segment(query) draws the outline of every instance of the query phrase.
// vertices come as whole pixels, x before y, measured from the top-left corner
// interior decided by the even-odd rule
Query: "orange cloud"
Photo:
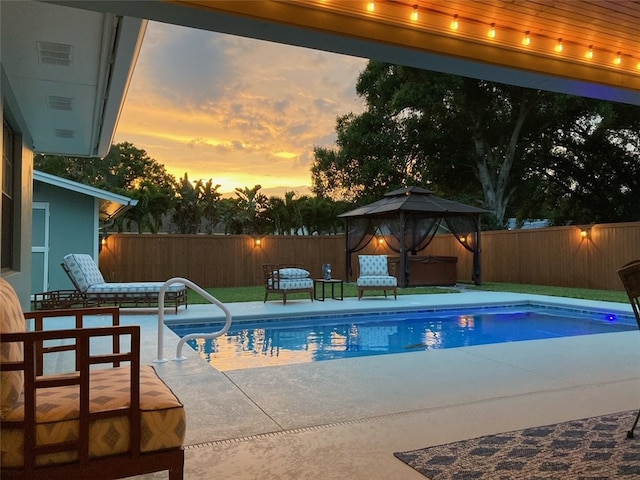
[[[291,185],[295,187],[311,185],[310,170],[314,146],[333,146],[336,116],[362,111],[362,103],[355,93],[355,85],[358,75],[366,65],[366,60],[150,22],[115,136],[115,142],[127,141],[146,150],[150,157],[164,164],[168,171],[178,178],[187,173],[191,179],[212,179],[224,192],[259,184],[265,188]]]

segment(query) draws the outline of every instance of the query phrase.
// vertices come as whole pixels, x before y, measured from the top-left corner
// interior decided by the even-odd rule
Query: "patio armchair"
[[[294,293],[309,293],[312,302],[314,298],[314,283],[310,275],[309,271],[299,266],[281,265],[273,265],[265,264],[263,267],[263,274],[265,289],[265,294],[264,301],[266,303],[269,293],[282,294],[283,304],[286,305],[287,299],[287,295]]]
[[[119,326],[119,308],[112,307],[43,311],[23,313],[17,296],[6,280],[0,278],[0,423],[2,434],[0,449],[1,479],[114,479],[168,470],[170,480],[182,480],[184,461],[183,445],[186,427],[185,411],[182,404],[151,366],[140,365],[140,326]],[[74,321],[76,328],[52,330],[43,328],[50,319],[60,325]],[[110,326],[87,327],[88,322],[96,323],[111,318]]]
[[[157,305],[158,297],[163,282],[106,282],[93,258],[87,254],[72,254],[65,255],[61,265],[76,289],[75,295],[83,306],[97,305],[136,306],[148,306]],[[165,294],[165,306],[173,306],[176,314],[180,305],[187,307],[187,289],[185,285],[178,283],[169,286]],[[54,308],[58,306],[54,300],[57,296],[56,292],[47,292],[35,295],[34,308]],[[69,306],[67,302],[59,306]]]
[[[395,276],[395,264],[389,264],[388,260],[386,255],[359,255],[359,265],[360,267],[359,276],[356,283],[358,291],[358,299],[361,299],[365,290],[383,290],[386,299],[387,295],[387,290],[392,291],[394,295],[394,299],[397,299],[397,279]]]
[[[640,259],[631,262],[625,265],[618,270],[618,274],[624,287],[632,307],[634,315],[640,330]],[[640,411],[639,411],[631,428],[627,433],[627,438],[634,438],[634,431],[640,418]]]

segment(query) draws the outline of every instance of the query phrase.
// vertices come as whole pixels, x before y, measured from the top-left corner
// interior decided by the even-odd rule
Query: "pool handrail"
[[[163,363],[168,361],[162,357],[163,352],[164,328],[164,295],[169,286],[175,283],[181,283],[195,291],[210,302],[220,308],[225,314],[226,319],[225,324],[220,330],[212,333],[194,333],[186,335],[179,340],[176,349],[176,357],[173,361],[182,361],[186,359],[182,354],[182,348],[185,342],[191,339],[196,338],[210,339],[219,337],[227,332],[231,326],[232,318],[231,313],[225,305],[209,293],[196,284],[187,279],[179,277],[175,277],[165,281],[159,292],[158,301],[158,342],[157,357],[154,363]]]

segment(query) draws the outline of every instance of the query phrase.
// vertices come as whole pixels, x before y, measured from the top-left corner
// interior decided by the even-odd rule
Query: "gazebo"
[[[473,253],[473,264],[472,279],[477,286],[481,284],[481,265],[480,261],[481,241],[480,215],[489,211],[434,196],[431,190],[413,186],[386,193],[383,199],[339,215],[346,220],[346,256],[347,276],[351,275],[351,254],[362,250],[377,235],[383,236],[391,250],[399,254],[400,269],[401,273],[398,277],[399,287],[407,287],[409,271],[408,254],[415,255],[427,247],[441,227],[449,230],[465,249]]]

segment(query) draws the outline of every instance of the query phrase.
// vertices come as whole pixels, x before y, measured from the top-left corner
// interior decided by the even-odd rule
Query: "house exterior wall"
[[[25,311],[30,309],[31,261],[31,225],[33,162],[33,151],[30,146],[31,142],[31,137],[25,126],[20,112],[3,70],[0,83],[2,87],[0,110],[3,122],[7,121],[14,134],[14,164],[13,168],[14,182],[14,221],[12,231],[4,231],[0,228],[0,235],[11,235],[13,243],[13,262],[12,267],[1,270],[0,275],[12,285],[18,296]],[[0,161],[0,178],[2,178],[3,165]]]
[[[98,235],[97,224],[98,215],[95,198],[55,186],[35,181],[34,186],[34,201],[48,203],[50,215],[49,220],[49,259],[48,263],[49,281],[49,290],[66,290],[74,288],[60,264],[67,253],[85,253],[97,258],[96,248]],[[41,292],[35,284],[34,289],[33,293]]]

